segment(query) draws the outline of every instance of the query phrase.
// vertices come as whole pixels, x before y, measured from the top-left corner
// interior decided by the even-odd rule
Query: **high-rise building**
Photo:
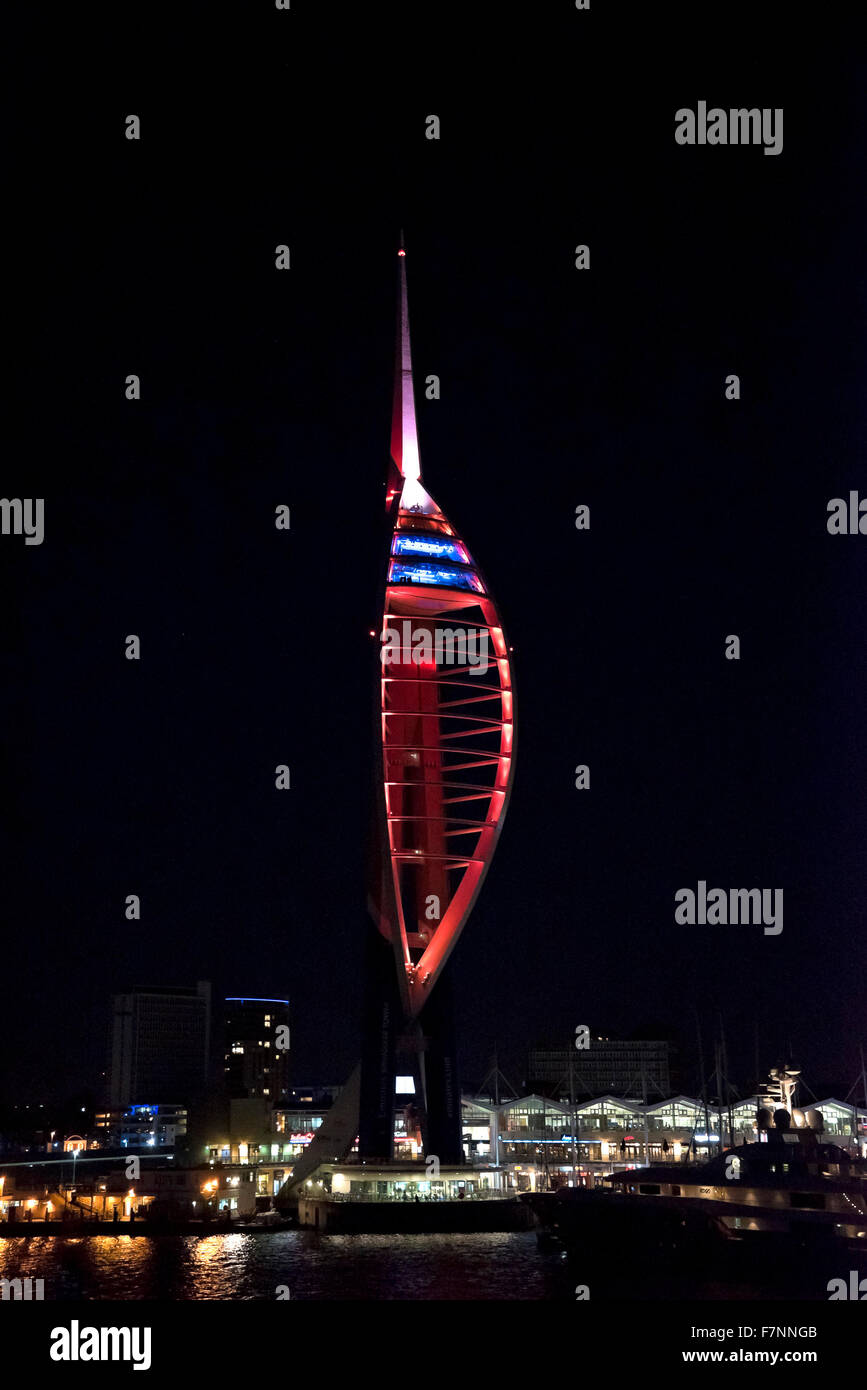
[[[285,1103],[289,1096],[289,1000],[230,996],[225,1002],[224,1029],[224,1073],[227,1096],[231,1100],[265,1098],[273,1107]]]
[[[575,1097],[610,1095],[652,1100],[671,1096],[671,1069],[672,1045],[666,1040],[621,1040],[590,1034],[585,1048],[551,1047],[531,1050],[528,1055],[528,1090],[536,1094],[564,1099],[569,1097],[571,1085]]]
[[[113,997],[111,1052],[108,1105],[113,1110],[136,1105],[172,1104],[189,1105],[202,1095],[208,1082],[210,1037],[210,983],[201,981],[192,987],[140,987]]]

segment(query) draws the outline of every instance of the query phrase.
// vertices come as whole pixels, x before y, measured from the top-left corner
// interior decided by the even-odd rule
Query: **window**
[[[790,1196],[790,1203],[793,1208],[807,1209],[812,1210],[825,1210],[825,1193],[792,1193]]]
[[[421,562],[408,564],[392,561],[389,573],[389,582],[410,585],[415,584],[428,586],[458,588],[482,594],[484,590],[481,581],[475,573],[434,563],[426,564]]]
[[[440,539],[433,536],[403,535],[395,535],[392,553],[396,555],[408,555],[430,560],[455,561],[459,563],[470,563],[470,557],[464,546],[459,541]]]

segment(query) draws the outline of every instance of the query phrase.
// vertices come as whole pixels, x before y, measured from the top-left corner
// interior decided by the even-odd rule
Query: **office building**
[[[194,987],[161,986],[143,987],[113,997],[108,1109],[122,1112],[135,1104],[188,1106],[204,1092],[208,1081],[210,1036],[210,983],[201,981]]]
[[[528,1057],[528,1090],[542,1095],[568,1099],[570,1094],[570,1068],[573,1093],[576,1097],[608,1094],[650,1099],[666,1097],[671,1094],[671,1071],[672,1045],[666,1040],[620,1040],[591,1033],[586,1048],[553,1047],[531,1050]]]

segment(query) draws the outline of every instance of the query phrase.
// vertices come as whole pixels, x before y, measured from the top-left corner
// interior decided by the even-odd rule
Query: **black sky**
[[[467,18],[440,6],[398,43],[391,10],[310,6],[210,21],[207,45],[179,48],[158,9],[134,43],[132,19],[108,64],[80,38],[50,91],[34,47],[12,103],[12,281],[24,292],[16,324],[3,495],[45,497],[44,545],[0,537],[7,633],[2,658],[5,1039],[0,1099],[38,1101],[100,1080],[111,992],[134,983],[214,981],[218,991],[291,998],[295,1079],[341,1081],[357,1057],[370,735],[385,470],[390,428],[397,230],[405,228],[416,378],[440,376],[442,400],[418,399],[423,479],[484,566],[515,649],[519,736],[516,784],[498,855],[455,957],[465,1082],[482,1079],[495,1040],[517,1084],[526,1047],[590,1023],[624,1034],[654,1021],[684,1040],[686,1085],[694,1084],[694,1009],[709,1039],[721,1010],[735,1072],[751,1081],[756,1021],[763,1069],[790,1045],[808,1080],[853,1080],[866,1031],[867,537],[827,535],[827,499],[867,488],[864,462],[864,73],[841,39],[829,50],[796,33],[797,50],[693,41],[670,17],[631,28],[594,0],[592,11]],[[697,103],[784,108],[784,153],[675,145],[674,112]],[[675,926],[673,893],[702,879],[711,886],[784,888],[785,930]],[[124,920],[126,894],[141,894],[142,922]],[[123,399],[127,374],[141,375],[143,400]],[[123,139],[128,113],[142,117],[141,142]],[[141,636],[142,661],[123,659],[128,633]],[[590,764],[591,791],[574,790],[576,764]],[[291,765],[292,791],[273,789],[279,763]],[[277,504],[291,506],[291,532],[273,528]],[[741,636],[742,660],[723,659],[728,633]],[[273,268],[277,244],[291,246],[291,271]],[[590,244],[591,270],[574,269],[576,244]],[[573,527],[578,503],[591,505],[590,532]],[[724,400],[725,376],[735,372],[743,399]],[[425,140],[427,114],[440,115],[441,140]]]

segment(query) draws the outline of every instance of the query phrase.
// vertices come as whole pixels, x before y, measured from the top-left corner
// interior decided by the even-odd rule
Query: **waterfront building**
[[[343,1202],[403,1201],[476,1200],[566,1185],[599,1186],[605,1176],[650,1164],[678,1164],[762,1140],[757,1118],[763,1096],[757,1095],[739,1101],[722,1111],[684,1094],[646,1105],[610,1094],[570,1104],[536,1094],[497,1103],[468,1096],[462,1102],[463,1163],[452,1166],[422,1155],[384,1163],[363,1163],[357,1158],[323,1161],[301,1182],[299,1196]],[[203,1210],[247,1216],[258,1206],[268,1206],[294,1174],[316,1132],[328,1117],[329,1107],[297,1102],[291,1109],[272,1112],[266,1129],[216,1134],[185,1165],[166,1145],[146,1147],[145,1114],[133,1117],[129,1148],[140,1146],[143,1172],[134,1183],[125,1174],[125,1159],[108,1150],[102,1158],[82,1136],[67,1136],[60,1153],[0,1164],[0,1221],[115,1220],[148,1213],[198,1218]],[[831,1098],[808,1107],[820,1116],[824,1140],[867,1158],[867,1109]],[[795,1108],[794,1127],[806,1117]]]
[[[446,1201],[484,1198],[502,1195],[505,1186],[503,1174],[487,1168],[469,1170],[465,1164],[441,1166],[422,1160],[416,1163],[396,1161],[390,1164],[322,1164],[315,1179],[308,1179],[304,1185],[311,1196],[329,1196],[338,1200],[379,1201]]]
[[[500,1103],[465,1096],[463,1103],[465,1157],[479,1167],[499,1167],[506,1189],[529,1190],[575,1182],[589,1185],[618,1170],[660,1162],[678,1163],[711,1156],[727,1147],[756,1142],[761,1137],[756,1118],[764,1097],[758,1095],[738,1101],[729,1109],[706,1105],[702,1100],[681,1095],[646,1104],[611,1094],[578,1101],[574,1105],[536,1094]],[[867,1110],[829,1099],[808,1107],[820,1114],[825,1138],[850,1151],[867,1157]]]
[[[212,1131],[201,1152],[211,1161],[241,1164],[270,1161],[291,1164],[300,1157],[316,1135],[330,1109],[329,1101],[318,1104],[312,1101],[294,1101],[284,1107],[271,1107],[261,1101],[231,1101],[228,1125],[220,1132]]]
[[[146,1190],[148,1184],[130,1183],[123,1173],[79,1174],[74,1185],[51,1169],[43,1173],[13,1172],[0,1176],[0,1220],[17,1225],[40,1223],[128,1220],[131,1215],[142,1217],[153,1200],[153,1194]]]
[[[257,1195],[271,1195],[267,1188],[267,1179],[260,1187],[256,1169],[247,1165],[237,1168],[225,1166],[218,1169],[211,1165],[200,1164],[194,1167],[175,1170],[160,1170],[147,1174],[137,1186],[139,1191],[152,1205],[152,1216],[157,1217],[196,1219],[206,1211],[211,1214],[228,1214],[241,1219],[255,1215]]]

